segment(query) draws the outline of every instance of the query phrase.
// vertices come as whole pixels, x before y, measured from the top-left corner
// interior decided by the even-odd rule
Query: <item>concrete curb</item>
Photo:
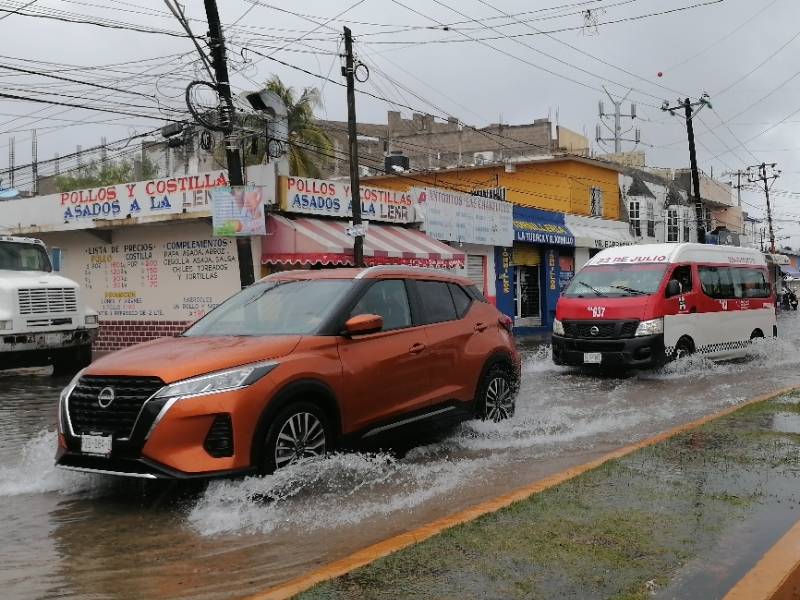
[[[648,447],[732,413],[746,406],[768,400],[800,388],[800,386],[791,386],[768,393],[676,427],[636,443],[617,449],[589,462],[552,475],[514,491],[481,503],[475,506],[374,544],[298,577],[248,597],[248,600],[281,600],[293,597],[319,583],[338,577],[411,545],[419,543],[452,527],[474,520],[483,515],[494,512],[597,468],[607,462],[625,456],[643,448]],[[727,600],[747,600],[772,597],[767,595],[734,596]],[[798,543],[800,543],[800,526],[798,530]],[[782,570],[782,576],[787,577],[786,572]]]

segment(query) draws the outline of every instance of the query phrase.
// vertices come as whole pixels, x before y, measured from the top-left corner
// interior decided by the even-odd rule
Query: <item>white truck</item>
[[[90,363],[92,344],[98,333],[98,313],[85,306],[79,284],[54,273],[45,245],[40,239],[0,235],[0,369],[48,365],[53,365],[55,374],[63,374],[77,371]]]

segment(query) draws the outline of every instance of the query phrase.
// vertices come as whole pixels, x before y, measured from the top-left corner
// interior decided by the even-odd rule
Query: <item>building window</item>
[[[690,210],[687,208],[683,208],[683,242],[690,242]]]
[[[667,242],[679,242],[679,230],[678,213],[677,209],[671,208],[667,210]]]
[[[598,187],[591,187],[590,190],[590,194],[591,216],[599,217],[603,217],[603,190]]]
[[[637,237],[641,237],[640,203],[638,200],[633,200],[629,202],[629,217],[632,234]]]
[[[655,211],[653,203],[649,202],[647,204],[647,236],[653,238],[655,237]]]

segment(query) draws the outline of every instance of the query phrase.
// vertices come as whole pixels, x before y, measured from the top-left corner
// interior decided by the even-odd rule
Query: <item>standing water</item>
[[[0,546],[0,586],[4,598],[237,598],[290,578],[374,542],[516,488],[620,446],[775,389],[800,382],[799,316],[793,312],[780,318],[781,339],[755,343],[746,359],[719,364],[695,356],[658,370],[630,374],[625,377],[602,377],[552,365],[547,346],[524,347],[523,379],[514,419],[498,424],[472,421],[422,438],[402,451],[349,452],[291,467],[270,476],[197,483],[142,482],[59,471],[53,467],[56,402],[64,380],[51,378],[47,370],[0,371]]]

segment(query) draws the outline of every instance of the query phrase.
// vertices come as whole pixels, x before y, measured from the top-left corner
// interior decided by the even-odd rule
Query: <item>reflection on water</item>
[[[53,469],[55,403],[64,380],[53,380],[45,369],[0,373],[0,540],[0,586],[13,598],[69,597],[124,598],[234,598],[295,575],[322,562],[514,488],[608,450],[776,388],[800,382],[798,349],[794,342],[800,320],[789,315],[782,320],[784,338],[754,344],[746,360],[717,364],[696,356],[655,371],[605,377],[552,365],[548,347],[526,346],[522,384],[515,419],[497,424],[473,421],[409,442],[399,453],[372,447],[369,453],[343,452],[322,461],[300,464],[274,475],[187,486],[133,483]]]

